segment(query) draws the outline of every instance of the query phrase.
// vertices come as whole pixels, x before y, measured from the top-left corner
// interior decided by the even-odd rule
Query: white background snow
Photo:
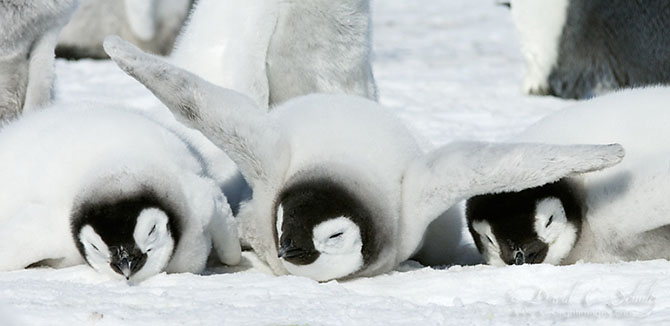
[[[544,265],[497,268],[480,265],[431,269],[408,261],[395,272],[376,277],[343,282],[318,283],[302,277],[269,275],[252,254],[246,253],[243,265],[233,269],[215,268],[206,275],[161,274],[139,285],[130,286],[123,282],[110,281],[83,265],[61,270],[39,269],[0,273],[0,325],[394,325],[455,325],[634,324],[670,322],[670,262],[661,260],[607,265],[584,264],[562,267]],[[544,116],[571,103],[557,99],[524,96],[520,91],[523,65],[509,11],[490,0],[373,0],[375,71],[382,102],[435,145],[459,139],[503,140]],[[120,103],[147,110],[161,110],[161,106],[150,93],[111,63],[90,61],[66,62],[58,60],[57,65],[57,97],[71,102],[84,100],[105,103]]]

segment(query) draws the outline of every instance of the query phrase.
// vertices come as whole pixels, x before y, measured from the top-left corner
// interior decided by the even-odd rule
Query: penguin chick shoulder
[[[246,96],[214,85],[155,56],[148,55],[116,37],[109,37],[104,44],[107,52],[122,69],[148,87],[183,122],[198,129],[230,156],[252,188],[253,196],[242,208],[238,216],[243,237],[277,274],[303,275],[319,281],[375,275],[389,271],[416,252],[427,225],[460,199],[494,190],[514,190],[546,183],[574,173],[604,168],[620,161],[623,153],[620,146],[559,146],[516,144],[454,143],[424,154],[414,137],[398,118],[375,102],[355,96],[318,94],[295,98],[267,113]],[[526,174],[530,167],[545,167],[545,173]]]

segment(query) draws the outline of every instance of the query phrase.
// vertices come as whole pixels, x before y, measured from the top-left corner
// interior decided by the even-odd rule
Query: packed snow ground
[[[654,261],[603,265],[587,264],[559,267],[545,265],[498,268],[479,265],[432,269],[408,262],[394,272],[376,277],[343,282],[318,283],[302,277],[270,275],[251,253],[245,253],[243,264],[234,268],[212,268],[208,275],[162,274],[136,286],[108,280],[84,265],[61,270],[39,269],[0,273],[0,325],[381,325],[484,325],[603,324],[661,323],[670,321],[670,261]],[[374,0],[375,72],[382,102],[436,146],[457,139],[504,140],[543,116],[570,104],[557,99],[524,96],[520,91],[523,66],[509,12],[490,0],[479,1],[463,0],[435,1]],[[146,110],[162,110],[161,105],[141,86],[109,62],[59,62],[57,66],[57,96],[70,102],[89,101],[111,104],[123,104]]]

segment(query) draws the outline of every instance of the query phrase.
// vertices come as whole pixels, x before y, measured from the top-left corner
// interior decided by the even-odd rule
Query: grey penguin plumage
[[[16,118],[23,112],[33,111],[50,103],[53,96],[52,92],[54,76],[54,50],[59,33],[78,5],[79,0],[34,1],[1,0],[0,5],[0,66],[0,120],[8,120]]]
[[[575,0],[554,0],[548,1],[516,0],[511,2],[511,8],[517,28],[521,36],[522,51],[526,59],[527,72],[524,88],[530,93],[577,99],[590,98],[619,88],[649,85],[664,84],[670,81],[670,19],[668,3],[662,0],[644,1],[634,1],[618,0],[614,1],[598,0],[579,1]]]

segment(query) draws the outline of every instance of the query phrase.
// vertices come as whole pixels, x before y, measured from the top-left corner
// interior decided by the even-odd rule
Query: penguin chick
[[[160,272],[201,272],[213,247],[222,263],[233,265],[240,261],[240,250],[235,223],[229,206],[219,187],[208,175],[202,155],[173,131],[139,113],[117,108],[90,107],[85,109],[54,106],[46,110],[26,115],[0,131],[0,179],[5,189],[0,198],[0,271],[21,269],[36,264],[63,267],[86,263],[101,273],[136,283]]]
[[[624,157],[620,145],[561,146],[464,142],[449,144],[425,154],[407,127],[397,117],[374,101],[354,96],[317,94],[295,98],[267,113],[246,96],[214,85],[155,56],[148,55],[117,37],[109,37],[104,44],[108,54],[123,70],[141,82],[169,107],[179,120],[199,130],[229,155],[253,189],[253,196],[242,208],[238,216],[243,236],[277,274],[293,273],[321,281],[375,275],[389,271],[416,252],[428,224],[454,204],[468,195],[525,188],[550,182],[575,173],[600,169],[616,164]],[[543,173],[526,173],[536,168],[542,169]]]
[[[566,144],[584,142],[619,142],[626,148],[626,158],[621,164],[606,170],[566,178],[557,182],[513,192],[503,192],[481,195],[468,199],[466,213],[469,229],[477,246],[489,264],[497,265],[531,263],[570,264],[578,261],[593,262],[611,262],[670,258],[666,248],[670,243],[668,230],[670,211],[666,195],[670,192],[670,175],[667,169],[670,164],[670,148],[667,143],[670,118],[667,114],[667,102],[670,98],[670,87],[656,87],[621,91],[570,107],[546,117],[510,141],[530,141],[557,144]]]

